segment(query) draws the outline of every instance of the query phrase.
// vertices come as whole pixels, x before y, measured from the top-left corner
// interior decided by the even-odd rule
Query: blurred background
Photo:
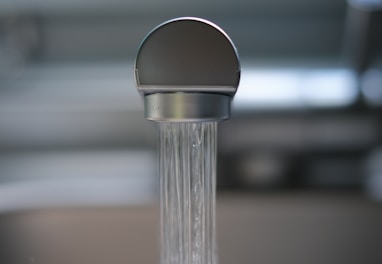
[[[0,0],[0,263],[66,263],[158,263],[158,179],[156,165],[157,134],[156,125],[144,119],[142,99],[136,91],[133,75],[133,64],[140,42],[152,28],[166,20],[181,16],[198,16],[215,22],[229,34],[237,47],[242,61],[242,81],[234,101],[232,119],[219,125],[218,152],[218,187],[217,210],[219,257],[220,264],[243,263],[382,263],[382,114],[382,2],[378,0],[285,0],[232,1],[118,0]]]

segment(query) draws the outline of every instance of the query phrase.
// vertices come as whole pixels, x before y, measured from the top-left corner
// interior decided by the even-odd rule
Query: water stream
[[[159,124],[160,130],[160,195],[161,217],[161,264],[216,264],[215,212],[216,180],[216,144],[217,122],[179,123],[164,122]]]

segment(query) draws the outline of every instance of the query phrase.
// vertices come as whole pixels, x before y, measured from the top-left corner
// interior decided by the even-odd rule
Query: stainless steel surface
[[[145,114],[147,119],[157,121],[163,121],[167,120],[184,122],[191,121],[220,120],[230,118],[230,97],[233,97],[239,84],[240,76],[240,67],[237,52],[231,40],[220,28],[208,21],[197,18],[184,17],[168,21],[154,29],[142,42],[135,64],[135,74],[138,91],[145,97]]]
[[[216,118],[223,119],[229,118],[230,114],[230,103],[231,99],[228,95],[199,93],[156,93],[145,96],[145,108],[146,118],[150,120],[157,121],[199,121],[203,120],[204,121],[215,120]]]

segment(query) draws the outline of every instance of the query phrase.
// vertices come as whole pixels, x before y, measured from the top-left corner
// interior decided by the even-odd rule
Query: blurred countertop
[[[272,194],[249,194],[227,192],[218,194],[217,205],[218,249],[219,263],[225,264],[232,263],[248,264],[255,263],[284,263],[339,264],[380,263],[382,259],[380,248],[382,241],[382,209],[381,204],[371,202],[358,192],[309,192],[304,191]],[[105,263],[105,261],[116,263],[158,263],[159,213],[158,207],[153,204],[145,206],[83,207],[55,208],[14,212],[0,215],[0,229],[2,233],[0,244],[6,244],[8,248],[14,247],[6,257],[25,261],[31,259],[37,262],[74,263]]]

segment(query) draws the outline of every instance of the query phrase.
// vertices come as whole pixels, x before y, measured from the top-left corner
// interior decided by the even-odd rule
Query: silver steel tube
[[[135,63],[135,76],[138,90],[144,98],[146,118],[153,121],[190,122],[222,120],[230,117],[230,102],[236,92],[240,78],[240,65],[236,49],[232,42],[224,31],[210,22],[199,18],[185,17],[168,21],[160,25],[147,35],[141,45]]]
[[[144,97],[145,105],[145,115],[147,119],[155,121],[184,122],[209,121],[227,119],[230,115],[230,105],[231,99],[229,96],[220,94],[198,93],[156,93],[147,95]]]

